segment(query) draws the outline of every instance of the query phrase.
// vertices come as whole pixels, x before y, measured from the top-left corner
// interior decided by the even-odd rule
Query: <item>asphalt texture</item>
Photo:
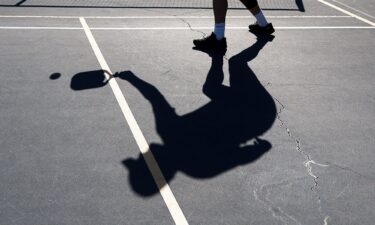
[[[168,206],[169,202],[163,199],[144,160],[131,129],[123,114],[80,22],[84,18],[90,28],[94,38],[125,98],[188,224],[270,225],[275,224],[374,224],[375,218],[375,28],[375,3],[369,0],[360,1],[346,0],[265,1],[264,13],[276,28],[274,38],[257,37],[245,28],[255,21],[246,10],[235,4],[228,12],[226,36],[229,45],[225,55],[216,52],[193,50],[192,40],[211,33],[213,22],[209,1],[151,1],[63,1],[31,1],[0,1],[0,224],[177,224]],[[341,9],[333,8],[323,2],[332,4]]]

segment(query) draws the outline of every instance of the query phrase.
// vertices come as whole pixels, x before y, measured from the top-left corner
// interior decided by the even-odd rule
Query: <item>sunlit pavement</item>
[[[228,48],[225,54],[193,50],[192,40],[211,34],[213,22],[211,2],[122,1],[31,1],[0,1],[0,16],[0,224],[287,224],[373,224],[375,204],[375,151],[375,63],[374,59],[375,41],[375,3],[368,0],[359,2],[347,0],[264,1],[264,12],[276,30],[274,38],[255,37],[247,28],[255,19],[235,1],[230,1],[226,32]]]

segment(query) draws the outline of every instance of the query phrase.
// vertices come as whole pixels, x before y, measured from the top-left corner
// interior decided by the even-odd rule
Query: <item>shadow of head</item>
[[[137,159],[135,159],[131,158],[123,160],[122,162],[124,166],[129,172],[129,177],[128,175],[129,182],[132,186],[132,189],[138,194],[142,196],[150,196],[155,194],[158,192],[158,188],[148,169],[148,168],[142,156]]]
[[[129,177],[128,175],[129,182],[132,186],[133,190],[138,194],[142,196],[151,196],[159,192],[159,189],[165,186],[169,180],[171,180],[177,171],[176,169],[172,169],[170,166],[174,164],[169,164],[169,167],[165,168],[162,173],[159,169],[160,162],[156,162],[153,155],[150,150],[143,154],[141,153],[137,159],[131,158],[126,159],[121,162],[129,172]],[[150,171],[154,172],[152,175]]]

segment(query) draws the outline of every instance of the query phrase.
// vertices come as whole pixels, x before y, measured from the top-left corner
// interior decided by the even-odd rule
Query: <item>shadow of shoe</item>
[[[203,52],[207,54],[211,57],[223,57],[226,53],[227,49],[219,49],[205,48],[193,47],[192,49],[194,50]]]

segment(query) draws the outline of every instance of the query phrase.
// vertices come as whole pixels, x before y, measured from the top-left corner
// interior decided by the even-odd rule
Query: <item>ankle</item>
[[[216,23],[214,29],[214,33],[216,37],[217,40],[222,40],[224,38],[225,34],[225,23]]]
[[[259,13],[255,15],[257,22],[258,25],[262,27],[264,27],[268,25],[267,19],[265,17],[262,11],[259,12]]]

